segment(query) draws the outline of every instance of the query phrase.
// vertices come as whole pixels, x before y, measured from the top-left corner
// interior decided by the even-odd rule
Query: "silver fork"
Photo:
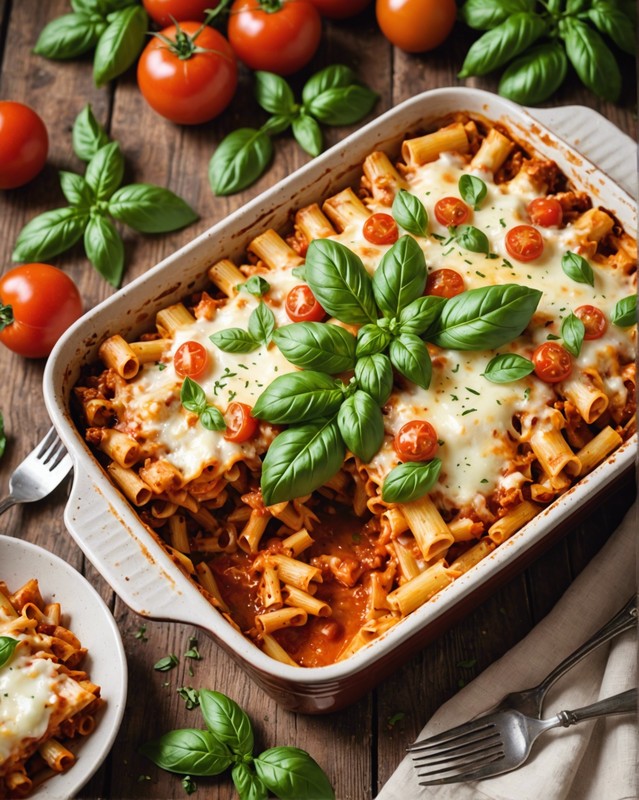
[[[426,778],[419,785],[436,785],[479,780],[505,773],[516,769],[527,760],[534,742],[544,732],[559,726],[568,727],[586,720],[613,714],[637,712],[637,689],[631,689],[622,693],[575,710],[565,710],[545,720],[536,719],[512,710],[499,712],[473,720],[463,733],[444,733],[423,742],[420,746],[421,755],[413,755],[419,778]]]
[[[9,483],[9,495],[0,501],[0,515],[15,504],[37,501],[48,495],[57,487],[70,471],[72,467],[71,459],[53,426],[44,438],[26,457],[17,467],[11,475]]]

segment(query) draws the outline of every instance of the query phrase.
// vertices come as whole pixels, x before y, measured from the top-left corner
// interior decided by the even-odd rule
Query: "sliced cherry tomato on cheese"
[[[306,284],[301,284],[290,290],[286,298],[285,305],[286,311],[290,319],[294,322],[322,321],[325,317],[326,313],[322,306],[318,302],[310,288]]]
[[[519,225],[512,228],[506,233],[505,242],[506,248],[510,256],[516,260],[526,262],[534,260],[540,257],[544,248],[544,241],[539,231],[534,227],[527,225]]]
[[[557,227],[561,225],[563,217],[563,209],[559,201],[551,197],[540,197],[532,200],[528,205],[527,210],[533,224],[545,227]]]
[[[460,199],[455,197],[444,197],[437,201],[434,208],[435,217],[440,224],[447,227],[465,224],[469,220],[471,213],[470,207]]]
[[[461,293],[465,290],[465,285],[463,277],[457,271],[446,268],[429,272],[425,290],[425,295],[433,295],[446,298],[451,298]]]
[[[208,363],[208,354],[206,348],[200,343],[193,341],[185,341],[177,350],[174,355],[173,362],[176,373],[181,377],[188,377],[193,378],[197,377],[203,373]]]
[[[438,448],[438,437],[434,428],[427,420],[412,420],[402,426],[395,436],[393,442],[393,446],[397,454],[402,461],[426,461],[432,459]]]
[[[388,214],[379,212],[374,214],[365,221],[363,228],[363,234],[367,241],[375,245],[393,244],[398,240],[399,234],[398,227],[393,217]]]
[[[564,380],[568,378],[572,371],[572,359],[566,348],[555,342],[545,342],[536,348],[533,354],[532,360],[534,365],[534,372],[541,380],[547,383],[556,383]]]
[[[608,325],[605,315],[599,308],[591,305],[583,305],[574,310],[575,315],[581,320],[585,327],[584,339],[591,340],[601,338],[607,329]]]
[[[258,421],[251,414],[252,409],[249,405],[239,402],[231,402],[227,408],[224,418],[227,426],[224,438],[231,442],[242,443],[253,437],[257,430],[258,426]]]

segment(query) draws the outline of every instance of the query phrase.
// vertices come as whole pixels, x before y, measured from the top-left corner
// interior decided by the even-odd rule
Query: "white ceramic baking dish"
[[[74,482],[65,514],[66,527],[83,551],[119,595],[136,612],[145,617],[183,622],[206,630],[276,700],[288,709],[309,713],[334,711],[355,701],[398,666],[532,560],[619,480],[633,466],[636,438],[624,444],[615,454],[483,561],[373,643],[341,663],[312,669],[295,668],[272,660],[227,623],[171,561],[100,467],[73,423],[69,408],[70,393],[83,365],[95,360],[100,341],[117,331],[128,339],[151,327],[156,311],[206,284],[206,266],[223,257],[240,258],[252,238],[269,227],[286,230],[291,210],[327,197],[359,179],[363,159],[376,147],[397,154],[399,142],[458,111],[468,111],[500,122],[554,160],[575,185],[590,192],[601,205],[614,211],[628,230],[636,230],[635,203],[627,193],[542,121],[546,114],[557,121],[557,112],[530,112],[488,92],[453,87],[425,92],[390,110],[213,227],[81,318],[58,342],[46,365],[43,392],[49,414],[74,460]],[[629,161],[636,163],[633,141],[590,110],[574,106],[558,117],[570,128],[569,138],[579,136],[598,161],[622,177]]]

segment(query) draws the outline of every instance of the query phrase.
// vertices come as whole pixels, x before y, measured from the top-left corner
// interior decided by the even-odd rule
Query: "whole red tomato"
[[[142,0],[143,5],[151,19],[158,25],[163,28],[182,21],[204,21],[207,9],[214,9],[218,4],[220,0]]]
[[[301,69],[311,60],[320,43],[322,28],[320,13],[308,0],[235,0],[230,10],[228,26],[228,38],[237,56],[251,69],[268,71],[281,75],[288,75]]]
[[[186,124],[198,124],[206,122],[219,115],[231,102],[237,86],[237,63],[235,54],[224,36],[212,28],[194,21],[187,21],[166,28],[149,42],[139,59],[137,71],[138,86],[145,99],[156,112],[175,123]]]
[[[29,107],[21,103],[13,101],[0,101],[0,189],[9,189],[21,186],[35,177],[45,165],[48,152],[48,136],[46,127],[38,114]]]
[[[0,342],[16,353],[29,358],[38,358],[47,356],[60,336],[83,312],[81,296],[73,280],[64,272],[47,264],[31,263],[14,268],[0,277]]]
[[[383,34],[394,45],[407,52],[423,52],[433,49],[443,43],[451,32],[456,18],[457,10],[455,0],[376,0],[376,17]]]
[[[309,0],[318,10],[322,16],[334,19],[344,19],[355,15],[361,12],[364,8],[370,4],[371,0]]]

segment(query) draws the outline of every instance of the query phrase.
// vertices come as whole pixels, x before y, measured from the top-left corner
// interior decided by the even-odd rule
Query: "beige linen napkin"
[[[377,800],[613,800],[635,800],[639,795],[637,780],[637,716],[629,714],[609,717],[547,732],[536,742],[528,762],[517,770],[488,780],[422,788],[409,756],[405,758],[377,796]],[[535,686],[564,658],[586,640],[624,605],[636,589],[636,539],[639,528],[636,503],[628,512],[619,528],[571,585],[554,608],[524,639],[439,709],[422,731],[418,738],[435,734],[466,721],[496,704],[507,692]],[[574,709],[636,686],[637,644],[636,631],[630,630],[594,651],[552,687],[544,701],[543,716],[548,718],[563,709]]]

